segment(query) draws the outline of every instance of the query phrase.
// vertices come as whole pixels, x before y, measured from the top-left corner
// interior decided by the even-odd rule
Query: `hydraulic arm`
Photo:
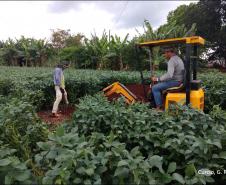
[[[122,84],[118,82],[116,82],[103,89],[103,93],[104,91],[105,96],[109,97],[116,93],[117,94],[118,94],[125,98],[126,102],[129,104],[131,104],[137,101],[137,97],[128,89]]]

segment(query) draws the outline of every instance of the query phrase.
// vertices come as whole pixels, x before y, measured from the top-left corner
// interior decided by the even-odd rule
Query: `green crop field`
[[[224,184],[226,177],[223,172],[226,167],[226,75],[217,71],[209,71],[199,74],[198,78],[202,80],[202,85],[205,91],[205,110],[202,112],[182,106],[173,107],[168,111],[161,113],[149,108],[147,104],[137,103],[127,106],[122,99],[111,103],[101,93],[102,89],[113,82],[118,81],[125,84],[141,83],[139,72],[124,72],[93,70],[77,70],[71,69],[65,70],[65,79],[70,103],[76,107],[72,119],[51,130],[37,115],[38,111],[51,108],[55,97],[53,81],[53,68],[33,68],[5,67],[1,66],[0,71],[0,184],[7,184],[143,184],[160,185],[167,184]],[[216,173],[218,169],[223,173],[212,176],[206,176],[198,173],[202,169],[209,169]],[[145,79],[149,77],[149,72],[144,72]]]

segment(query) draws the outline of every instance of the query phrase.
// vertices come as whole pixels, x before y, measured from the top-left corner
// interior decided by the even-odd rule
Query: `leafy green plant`
[[[49,135],[49,142],[39,142],[38,145],[43,151],[35,156],[37,164],[46,171],[42,179],[42,184],[50,184],[54,183],[65,184],[71,183],[78,184],[144,184],[148,183],[151,184],[166,184],[172,181],[173,182],[183,181],[183,178],[179,174],[175,173],[176,165],[174,162],[169,164],[166,169],[163,169],[163,157],[156,155],[151,155],[146,159],[142,155],[138,146],[129,151],[125,148],[126,144],[118,141],[116,136],[111,132],[107,137],[102,134],[93,132],[90,137],[79,136],[76,129],[67,132],[60,126],[55,133]]]
[[[2,145],[4,143],[0,142],[1,143],[0,152],[0,183],[3,184],[31,184],[32,182],[32,175],[31,171],[27,168],[26,163],[18,159],[18,157],[14,156],[13,156],[16,151],[15,149],[12,149]]]
[[[218,73],[218,72],[215,71],[215,72],[209,72],[201,74],[200,73],[200,78],[202,81],[205,92],[205,109],[207,112],[212,110],[212,109],[214,105],[218,105],[223,109],[225,110],[226,108],[226,90],[225,86],[226,80],[226,75],[222,73]],[[218,74],[216,76],[216,72]]]
[[[48,130],[41,124],[41,122],[34,111],[33,107],[28,103],[21,101],[17,99],[12,99],[11,101],[6,103],[2,108],[0,112],[0,128],[1,132],[0,136],[0,140],[8,144],[12,148],[17,150],[17,156],[24,159],[24,160],[28,160],[32,154],[32,152],[36,150],[36,142],[42,140],[44,141],[47,137]]]
[[[107,135],[112,131],[121,142],[125,142],[127,150],[131,150],[134,146],[139,146],[143,156],[147,157],[150,155],[159,155],[163,157],[163,166],[172,162],[175,162],[178,168],[175,173],[181,174],[173,176],[189,184],[202,183],[215,181],[212,177],[201,176],[197,174],[197,170],[205,167],[213,170],[220,169],[225,165],[224,157],[218,154],[223,150],[222,145],[225,145],[225,125],[223,120],[214,120],[209,116],[199,111],[182,107],[173,108],[169,113],[162,114],[149,109],[147,105],[141,104],[136,104],[129,106],[123,106],[123,102],[118,102],[111,104],[99,94],[93,97],[88,96],[79,104],[76,113],[73,118],[74,120],[73,125],[68,125],[68,127],[78,126],[78,133],[88,136],[94,132],[99,132]],[[193,171],[189,171],[192,165],[194,166]]]
[[[28,103],[23,101],[16,98],[11,98],[13,99],[7,101],[0,105],[0,144],[1,144],[0,151],[0,184],[30,184],[34,182],[36,176],[38,176],[43,173],[36,166],[33,159],[34,155],[38,152],[38,148],[36,142],[40,141],[44,141],[47,139],[48,131],[46,127],[42,124],[40,120],[37,116],[35,112],[34,107]]]
[[[3,79],[5,80],[0,80],[0,95],[5,96],[9,95],[12,90],[13,85],[14,85],[12,81],[8,79]]]

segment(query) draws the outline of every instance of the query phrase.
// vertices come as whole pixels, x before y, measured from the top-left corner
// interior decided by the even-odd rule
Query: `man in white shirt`
[[[174,48],[170,47],[168,47],[164,49],[164,55],[167,60],[168,60],[167,67],[167,73],[166,73],[160,77],[152,77],[152,81],[157,82],[157,84],[152,87],[152,92],[155,102],[157,110],[158,109],[162,109],[163,105],[162,94],[161,94],[163,90],[165,90],[169,88],[180,86],[183,81],[184,73],[183,75],[184,69],[184,64],[182,60],[179,56],[177,56],[175,51]]]

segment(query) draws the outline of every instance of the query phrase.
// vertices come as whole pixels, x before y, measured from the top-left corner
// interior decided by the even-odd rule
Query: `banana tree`
[[[157,30],[153,30],[152,26],[151,25],[147,19],[146,21],[145,19],[143,27],[144,33],[145,34],[141,34],[138,32],[139,33],[139,37],[137,38],[137,42],[141,42],[157,40],[165,39],[169,34],[170,32],[170,30],[164,30],[164,32],[160,32]],[[161,55],[160,54],[160,47],[154,47],[152,51],[152,56],[153,60],[152,62],[153,66],[158,66],[159,64],[163,59]],[[145,47],[146,53],[147,57],[148,55],[148,51]],[[147,60],[146,62],[148,62]]]
[[[91,61],[94,59],[96,63],[97,67],[97,69],[102,69],[106,67],[107,59],[105,56],[107,55],[109,46],[108,37],[108,36],[105,31],[104,31],[100,39],[96,34],[91,34],[92,38],[90,40],[86,39],[85,41],[85,45],[87,49],[87,54]]]
[[[36,63],[40,66],[42,66],[54,53],[54,51],[52,45],[50,44],[45,40],[39,39],[41,40],[37,40],[33,43],[34,45],[35,51],[35,55],[34,57],[36,62],[34,63]]]
[[[2,46],[2,48],[0,50],[0,55],[3,60],[7,62],[7,65],[17,65],[17,60],[18,54],[19,52],[15,46],[15,42],[11,39],[8,39]]]
[[[51,45],[46,41],[41,39],[39,40],[38,40],[31,38],[24,38],[23,36],[18,40],[17,41],[17,47],[21,53],[20,56],[21,57],[25,60],[25,65],[28,66],[38,66],[36,65],[42,66],[44,62],[46,62],[51,55],[53,54],[53,50]]]
[[[124,68],[123,57],[123,51],[126,46],[128,43],[128,38],[129,34],[127,34],[122,41],[120,37],[116,35],[114,36],[111,35],[110,37],[109,48],[109,53],[105,56],[111,60],[112,59],[114,60],[112,61],[111,61],[111,65],[114,65],[115,62],[117,66],[116,66],[115,70],[116,69],[122,70]],[[120,67],[117,67],[118,66]]]
[[[30,62],[31,55],[30,57],[29,47],[30,39],[26,38],[23,35],[21,38],[16,40],[16,46],[21,53],[20,52],[20,57],[22,57],[25,62],[25,66],[27,66],[31,65],[31,60]]]

